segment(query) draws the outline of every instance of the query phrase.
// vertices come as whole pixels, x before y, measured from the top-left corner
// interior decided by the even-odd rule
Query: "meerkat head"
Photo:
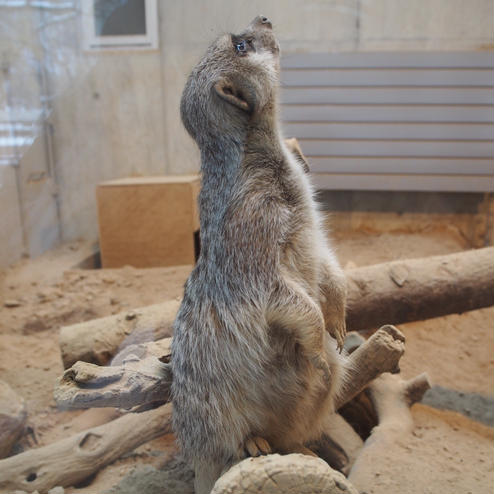
[[[274,105],[267,105],[274,100],[278,83],[280,45],[273,34],[271,22],[265,16],[257,16],[241,34],[224,34],[211,45],[202,59],[193,70],[186,84],[181,101],[181,115],[184,126],[201,147],[201,142],[228,133],[234,137],[235,133],[247,127],[248,123]]]

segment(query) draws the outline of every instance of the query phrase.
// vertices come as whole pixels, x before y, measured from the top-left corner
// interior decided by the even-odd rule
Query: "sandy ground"
[[[53,384],[63,371],[57,340],[60,326],[108,315],[127,309],[180,297],[183,284],[192,267],[137,269],[129,267],[116,270],[85,270],[72,268],[89,246],[75,242],[48,253],[37,260],[26,260],[0,274],[0,379],[7,382],[27,401],[29,430],[16,447],[16,452],[49,443],[81,430],[105,422],[116,415],[113,410],[94,410],[86,412],[61,412],[56,409],[52,396]],[[369,494],[414,493],[489,494],[494,490],[493,429],[458,413],[419,404],[412,407],[416,428],[413,435],[403,437],[387,454],[389,461],[376,474],[375,482],[366,489]],[[407,337],[406,353],[401,362],[402,375],[407,379],[427,370],[434,383],[464,396],[473,393],[492,398],[494,386],[494,343],[493,339],[494,307],[459,315],[455,315],[399,326]],[[353,233],[336,235],[335,244],[342,265],[350,268],[391,260],[450,253],[467,248],[464,240],[453,232],[431,232],[416,234],[386,234],[376,235]],[[86,486],[64,489],[68,493],[99,493],[109,489],[129,473],[145,464],[159,468],[175,454],[173,437],[167,436],[146,444],[103,470]],[[184,491],[170,484],[164,492]]]

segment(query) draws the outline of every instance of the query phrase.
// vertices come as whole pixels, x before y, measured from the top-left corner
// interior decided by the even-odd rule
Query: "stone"
[[[0,381],[0,459],[9,455],[14,445],[23,433],[27,418],[27,413],[25,403],[23,398],[18,396],[7,383]]]
[[[357,489],[339,472],[333,469],[322,459],[306,455],[296,454],[281,456],[276,454],[253,458],[248,458],[235,465],[218,479],[210,494],[245,494],[259,492],[266,494],[312,494],[316,492],[323,494],[358,494]]]

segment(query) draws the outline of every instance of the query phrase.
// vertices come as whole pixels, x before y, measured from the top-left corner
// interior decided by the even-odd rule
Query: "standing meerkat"
[[[305,450],[303,444],[319,436],[343,380],[344,366],[336,346],[341,349],[345,332],[345,278],[325,235],[307,174],[283,140],[278,117],[279,46],[268,18],[259,16],[239,35],[225,34],[215,41],[192,72],[186,84],[181,101],[181,114],[184,125],[199,147],[201,154],[202,187],[199,198],[201,245],[200,257],[185,286],[184,297],[175,322],[172,349],[174,428],[183,453],[196,469],[196,493],[208,493],[223,469],[249,454],[253,456],[274,451],[285,453]]]

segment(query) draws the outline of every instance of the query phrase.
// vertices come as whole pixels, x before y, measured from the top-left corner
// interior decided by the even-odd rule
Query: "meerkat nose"
[[[261,23],[267,27],[272,28],[272,24],[270,20],[266,17],[264,16],[260,16],[260,19]]]
[[[265,27],[271,29],[272,29],[272,24],[270,20],[265,16],[259,15],[261,16],[258,16],[252,21],[251,26],[256,27]]]

